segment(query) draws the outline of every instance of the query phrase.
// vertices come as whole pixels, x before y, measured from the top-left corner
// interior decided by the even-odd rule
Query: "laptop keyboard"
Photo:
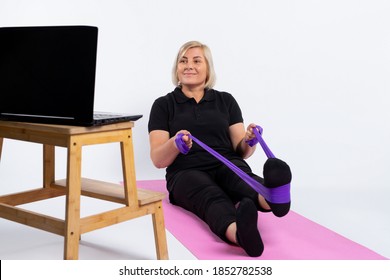
[[[98,113],[94,113],[93,117],[95,118],[93,119],[100,119],[115,118],[119,117],[122,115],[111,113],[104,113],[100,112]]]

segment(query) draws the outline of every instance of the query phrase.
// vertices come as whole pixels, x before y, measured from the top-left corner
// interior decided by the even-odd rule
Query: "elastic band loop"
[[[185,135],[182,133],[178,133],[175,139],[175,141],[176,145],[180,152],[180,153],[185,154],[187,154],[189,151],[190,150],[188,146],[187,146],[182,138]]]
[[[243,180],[257,192],[263,196],[267,200],[273,203],[287,203],[291,201],[290,194],[290,184],[285,185],[273,188],[268,188],[264,186],[260,183],[251,177],[227,159],[217,152],[202,142],[192,135],[188,135],[192,140],[223,163]],[[188,153],[189,149],[185,144],[182,138],[183,134],[178,134],[175,140],[178,147],[180,151],[184,154]],[[264,145],[263,148],[267,156],[270,155],[269,157],[274,157],[272,153],[267,146],[261,136],[260,137],[256,136],[259,139],[260,145],[263,141]],[[262,131],[261,127],[258,131]]]
[[[257,137],[253,138],[249,140],[245,140],[246,143],[251,147],[255,146],[258,142],[257,138],[255,138]]]
[[[244,141],[251,147],[255,146],[258,142],[259,144],[259,141],[257,135],[255,134],[256,137],[249,140]],[[256,127],[259,131],[260,135],[261,135],[263,130],[260,126],[256,126]],[[252,128],[253,132],[254,131],[257,130]]]

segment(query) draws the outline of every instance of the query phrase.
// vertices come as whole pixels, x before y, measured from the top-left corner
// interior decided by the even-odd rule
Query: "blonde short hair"
[[[180,83],[178,79],[177,70],[178,64],[180,60],[185,54],[189,49],[197,47],[201,48],[204,54],[207,64],[207,74],[206,78],[205,87],[206,88],[210,89],[214,87],[216,80],[216,76],[214,68],[213,63],[211,52],[208,46],[197,41],[190,41],[186,43],[180,48],[175,61],[174,65],[172,69],[172,81],[175,86],[180,86]]]

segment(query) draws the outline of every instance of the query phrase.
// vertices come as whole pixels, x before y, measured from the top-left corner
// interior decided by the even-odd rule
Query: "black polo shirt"
[[[206,90],[204,96],[198,104],[195,99],[186,97],[179,87],[172,92],[157,99],[156,99],[151,109],[148,127],[149,132],[155,130],[163,130],[169,132],[170,137],[174,136],[178,131],[183,129],[187,130],[198,139],[230,160],[236,158],[241,158],[233,149],[229,134],[229,127],[234,124],[243,122],[242,114],[238,104],[232,95],[226,92],[220,92],[213,89]],[[194,168],[204,170],[216,167],[222,163],[194,142],[193,146],[187,155],[179,154],[175,160],[167,169],[167,179],[177,171],[185,169]]]

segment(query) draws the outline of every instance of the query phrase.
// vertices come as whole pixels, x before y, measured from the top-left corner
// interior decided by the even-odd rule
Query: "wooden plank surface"
[[[86,178],[82,178],[81,185],[82,195],[93,197],[98,199],[102,199],[114,202],[124,203],[124,188],[122,185],[91,179]],[[140,206],[144,205],[161,200],[165,198],[165,194],[164,193],[138,188],[137,187],[138,199],[138,203]],[[60,187],[62,188],[66,186],[66,179],[55,181],[54,187]]]

